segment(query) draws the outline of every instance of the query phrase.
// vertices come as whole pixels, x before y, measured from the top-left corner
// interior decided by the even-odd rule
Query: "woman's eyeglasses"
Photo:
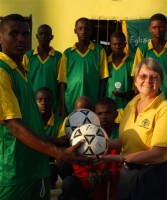
[[[153,81],[155,81],[159,80],[160,76],[156,74],[151,75],[143,74],[138,74],[139,79],[144,80],[148,79],[148,78]]]

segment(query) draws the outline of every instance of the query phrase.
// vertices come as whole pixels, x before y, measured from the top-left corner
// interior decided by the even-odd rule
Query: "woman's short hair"
[[[164,79],[164,75],[163,70],[161,65],[158,61],[153,58],[147,57],[149,58],[144,58],[136,67],[134,77],[134,79],[135,81],[139,73],[142,66],[145,65],[147,69],[158,73],[160,76],[162,82]]]

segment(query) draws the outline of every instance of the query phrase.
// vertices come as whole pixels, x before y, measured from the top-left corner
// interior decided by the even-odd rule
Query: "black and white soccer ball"
[[[67,120],[65,126],[65,131],[67,135],[71,136],[72,132],[77,128],[83,125],[84,124],[89,124],[87,123],[96,124],[94,125],[100,126],[100,121],[98,116],[92,111],[88,109],[78,109],[74,111],[67,117]]]
[[[72,134],[70,140],[72,146],[74,145],[82,139],[84,139],[85,140],[83,144],[79,147],[78,152],[81,155],[90,157],[99,158],[100,155],[104,155],[108,149],[108,136],[104,129],[99,126],[92,124],[85,124],[75,129]]]

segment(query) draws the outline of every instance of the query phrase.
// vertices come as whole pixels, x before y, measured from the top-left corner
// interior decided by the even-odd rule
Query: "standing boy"
[[[48,157],[44,154],[46,154],[55,158],[67,161],[78,161],[86,159],[75,154],[76,146],[63,150],[48,142],[44,138],[42,122],[36,103],[34,94],[30,83],[27,77],[27,72],[22,64],[23,56],[29,46],[30,38],[30,30],[26,21],[20,14],[12,14],[2,18],[0,25],[0,43],[2,47],[2,52],[0,52],[0,122],[0,199],[3,200],[37,200],[42,198],[45,200],[50,200],[49,194],[50,190],[49,185],[49,178]]]
[[[60,60],[62,54],[58,51],[57,51],[52,47],[50,46],[50,42],[51,42],[54,36],[52,34],[52,30],[50,26],[46,24],[42,24],[44,25],[39,26],[36,36],[37,39],[39,44],[38,47],[33,50],[29,50],[24,57],[24,62],[28,65],[29,77],[32,82],[34,90],[35,93],[39,88],[44,87],[48,87],[53,93],[54,98],[53,111],[55,112],[58,105],[58,84],[57,79],[58,71]]]
[[[121,109],[120,108],[124,109],[126,105],[129,101],[132,95],[133,95],[132,88],[133,83],[131,75],[133,60],[129,55],[124,52],[124,51],[126,44],[125,35],[121,32],[113,32],[110,39],[111,43],[111,48],[112,52],[110,56],[108,57],[109,77],[107,82],[106,91],[106,96],[111,98],[116,101],[117,107],[117,109]],[[118,96],[122,94],[120,93],[123,92],[122,95],[124,96]]]
[[[105,96],[105,90],[106,80],[108,76],[108,69],[105,50],[99,45],[97,45],[90,41],[91,31],[91,24],[89,19],[85,18],[81,18],[76,21],[74,31],[78,38],[78,42],[74,46],[69,48],[65,50],[62,56],[58,77],[60,84],[62,115],[65,116],[73,111],[74,107],[75,100],[80,96],[90,96],[94,103],[98,100],[100,96]]]
[[[147,43],[143,44],[140,44],[136,51],[133,67],[132,74],[134,77],[134,72],[137,65],[139,63],[145,58],[150,57],[156,59],[161,65],[163,69],[164,75],[164,79],[162,84],[161,89],[164,94],[164,95],[167,100],[167,43],[165,37],[167,25],[167,21],[166,17],[162,14],[160,13],[156,13],[158,14],[154,14],[150,19],[150,23],[149,26],[150,32],[152,36],[151,40]]]

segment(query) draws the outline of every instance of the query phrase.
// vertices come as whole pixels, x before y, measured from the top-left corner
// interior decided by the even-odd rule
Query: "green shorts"
[[[32,182],[28,182],[21,184],[10,186],[0,186],[0,200],[50,200],[50,178],[46,177],[48,178],[39,179]]]

